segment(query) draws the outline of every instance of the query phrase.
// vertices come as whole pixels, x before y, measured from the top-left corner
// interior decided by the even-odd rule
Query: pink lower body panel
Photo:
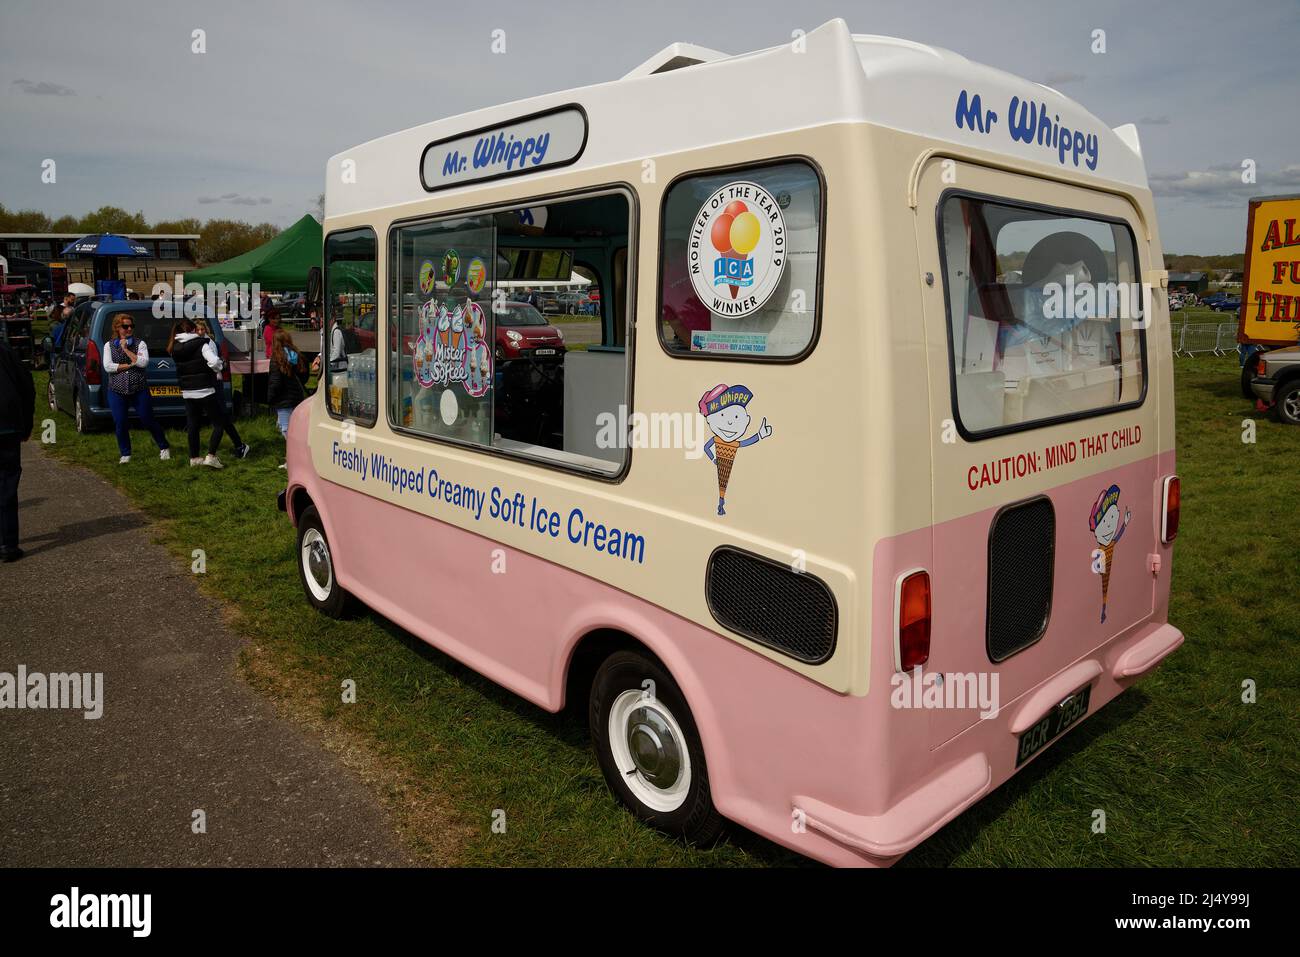
[[[1034,721],[1082,682],[1092,684],[1090,714],[1179,645],[1182,636],[1169,625],[1148,620],[1125,630],[1029,688],[987,720],[980,720],[935,748],[928,713],[890,706],[890,679],[894,673],[892,641],[873,641],[871,693],[864,697],[840,695],[719,634],[609,585],[470,532],[321,480],[313,473],[305,450],[290,449],[290,491],[302,487],[318,507],[333,548],[337,580],[360,600],[412,633],[546,710],[563,708],[567,667],[583,638],[605,628],[626,632],[645,644],[670,670],[685,695],[702,738],[713,799],[725,817],[801,854],[835,865],[890,864],[1015,772],[1017,728]],[[929,547],[929,529],[878,546],[873,581],[879,600],[872,612],[873,635],[892,635],[892,584],[895,573]]]

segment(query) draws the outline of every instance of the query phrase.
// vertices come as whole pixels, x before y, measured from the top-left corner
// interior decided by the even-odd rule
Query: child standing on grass
[[[203,465],[217,470],[224,467],[216,455],[223,433],[228,433],[235,446],[235,455],[240,458],[247,458],[249,447],[241,439],[225,408],[224,396],[218,394],[219,381],[217,377],[224,365],[213,340],[197,334],[197,326],[192,320],[182,319],[173,325],[168,351],[175,361],[186,412],[190,466]],[[206,411],[213,426],[206,457],[199,457],[201,418]]]
[[[268,405],[275,410],[278,428],[286,439],[292,411],[306,396],[305,388],[309,373],[304,357],[293,348],[291,335],[286,329],[277,328],[272,338],[268,387]],[[287,468],[287,462],[279,467]]]

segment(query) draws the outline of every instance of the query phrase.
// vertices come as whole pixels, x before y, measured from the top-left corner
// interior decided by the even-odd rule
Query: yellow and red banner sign
[[[1244,265],[1242,307],[1238,341],[1264,344],[1287,345],[1296,343],[1300,329],[1300,196],[1251,199],[1249,210]]]

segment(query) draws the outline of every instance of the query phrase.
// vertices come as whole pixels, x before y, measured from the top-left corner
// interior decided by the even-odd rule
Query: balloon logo
[[[713,246],[724,258],[738,262],[748,258],[758,245],[761,235],[760,220],[742,200],[734,200],[726,206],[724,212],[715,219],[710,230],[710,237]],[[737,297],[740,286],[731,284],[729,289],[732,299]]]

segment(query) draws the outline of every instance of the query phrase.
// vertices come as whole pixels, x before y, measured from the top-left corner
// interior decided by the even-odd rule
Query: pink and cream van
[[[597,756],[613,793],[646,823],[696,842],[712,840],[727,819],[828,864],[889,864],[926,839],[1154,667],[1183,641],[1167,619],[1172,546],[1178,523],[1171,351],[1161,247],[1136,128],[1111,128],[1057,91],[915,42],[853,34],[837,19],[784,45],[737,56],[677,43],[615,81],[477,111],[386,136],[334,156],[326,168],[324,386],[292,416],[284,507],[298,530],[300,572],[308,602],[334,616],[355,599],[544,709],[586,708]],[[540,289],[569,289],[596,314],[536,319]],[[530,323],[560,328],[565,346],[530,339]]]

